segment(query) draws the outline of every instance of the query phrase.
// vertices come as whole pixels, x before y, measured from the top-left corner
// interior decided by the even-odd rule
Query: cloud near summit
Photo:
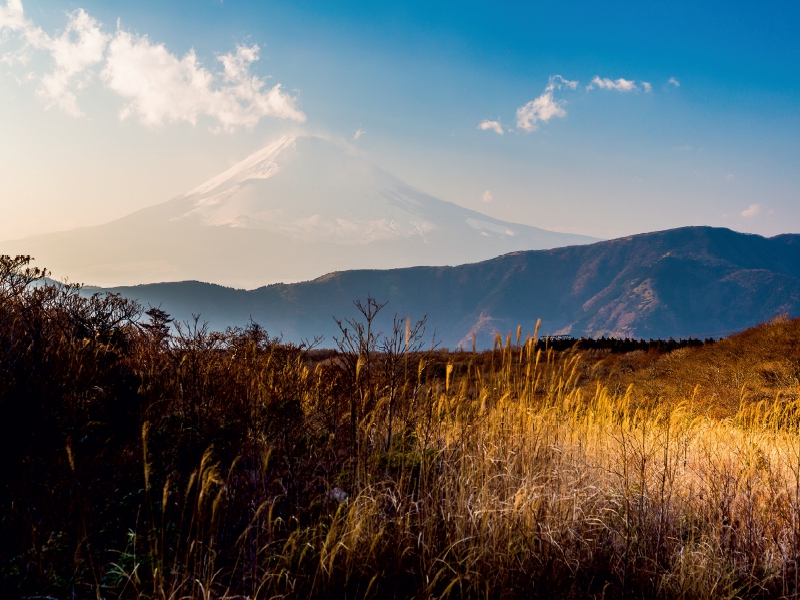
[[[217,57],[224,67],[222,73],[213,73],[202,66],[192,49],[181,60],[169,52],[163,44],[153,44],[146,35],[139,37],[120,29],[109,45],[107,60],[101,76],[107,87],[129,101],[119,114],[123,120],[133,115],[146,125],[157,126],[163,123],[185,121],[194,125],[201,114],[217,119],[222,129],[230,131],[238,126],[252,127],[263,117],[268,116],[305,122],[305,115],[296,108],[295,101],[282,90],[281,83],[262,91],[264,83],[259,77],[250,75],[250,65],[258,59],[259,46],[239,46],[235,52]]]
[[[9,64],[27,64],[36,52],[48,53],[53,63],[53,72],[34,74],[39,83],[37,94],[48,108],[55,106],[71,116],[77,117],[83,114],[77,102],[77,93],[88,86],[96,76],[95,67],[101,66],[100,79],[105,86],[127,101],[119,113],[122,120],[134,117],[147,126],[155,127],[171,122],[187,122],[194,125],[202,115],[217,122],[216,130],[231,131],[241,126],[253,127],[265,116],[304,122],[307,116],[296,107],[296,99],[285,92],[280,83],[267,88],[264,80],[250,72],[250,67],[259,57],[259,46],[239,45],[235,51],[216,57],[222,68],[215,71],[205,68],[192,49],[182,59],[169,52],[165,45],[152,42],[147,35],[135,35],[118,27],[114,35],[104,32],[100,24],[81,8],[69,14],[66,28],[59,37],[52,37],[25,17],[21,0],[8,0],[5,7],[0,6],[0,43],[16,39],[19,47],[2,55],[0,59]]]

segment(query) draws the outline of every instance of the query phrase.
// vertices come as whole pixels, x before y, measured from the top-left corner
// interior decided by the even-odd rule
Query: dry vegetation
[[[171,330],[167,315],[116,296],[81,297],[76,287],[36,285],[42,273],[29,269],[27,258],[0,257],[0,412],[2,455],[0,581],[2,597],[183,598],[440,598],[444,597],[563,598],[671,598],[798,597],[800,546],[800,320],[778,320],[711,345],[670,352],[555,351],[517,334],[484,353],[425,350],[424,325],[399,320],[388,336],[372,331],[369,318],[379,306],[368,300],[363,321],[346,323],[336,353],[283,343],[255,325],[212,334],[194,322]]]

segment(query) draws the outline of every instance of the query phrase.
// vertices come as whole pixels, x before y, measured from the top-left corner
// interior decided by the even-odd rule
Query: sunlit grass
[[[152,310],[143,324],[140,306],[115,296],[81,299],[70,289],[33,288],[13,278],[27,263],[7,263],[0,309],[4,416],[24,415],[5,422],[3,590],[6,596],[185,598],[236,598],[651,597],[674,598],[797,597],[800,549],[800,321],[777,320],[716,344],[664,353],[555,352],[533,332],[498,335],[493,352],[428,351],[421,343],[422,327],[401,318],[386,337],[358,325],[344,332],[338,352],[312,351],[270,337],[256,325],[215,334],[192,322],[170,332],[168,316]]]

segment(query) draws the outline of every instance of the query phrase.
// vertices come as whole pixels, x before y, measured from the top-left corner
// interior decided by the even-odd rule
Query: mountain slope
[[[346,148],[316,136],[285,137],[184,195],[100,226],[38,236],[0,243],[0,253],[32,255],[60,276],[101,285],[112,285],[186,279],[196,279],[251,288],[273,282],[309,279],[334,270],[456,264],[484,260],[513,250],[546,248],[593,242],[594,238],[552,232],[528,226],[504,222],[424,194],[374,166]]]
[[[429,316],[430,327],[449,347],[466,344],[474,330],[482,345],[490,344],[494,332],[504,333],[520,324],[525,331],[533,331],[537,317],[543,319],[543,332],[593,336],[606,335],[652,337],[720,335],[759,323],[782,313],[800,315],[800,235],[785,235],[769,238],[710,227],[690,227],[627,237],[583,246],[512,253],[483,262],[452,267],[419,267],[389,270],[358,270],[332,273],[312,281],[294,284],[277,284],[250,291],[236,290],[192,281],[115,289],[146,304],[159,305],[181,320],[199,312],[214,328],[244,323],[251,317],[273,333],[282,332],[292,340],[324,334],[329,345],[337,330],[332,317],[354,317],[353,300],[370,294],[380,301],[390,301],[382,314],[381,326],[385,329],[392,315]]]

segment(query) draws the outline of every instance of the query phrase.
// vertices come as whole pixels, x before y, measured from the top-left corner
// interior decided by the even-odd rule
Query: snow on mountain
[[[279,281],[297,281],[320,276],[328,272],[356,268],[391,268],[418,265],[458,264],[483,260],[511,251],[547,248],[593,242],[592,238],[555,232],[501,221],[425,194],[375,166],[347,147],[316,136],[286,136],[180,197],[103,225],[0,243],[0,253],[28,253],[60,275],[101,285],[119,285],[181,279],[198,279],[228,285],[254,287]]]
[[[205,226],[224,226],[269,230],[304,242],[325,241],[341,244],[365,244],[379,240],[393,240],[430,237],[445,229],[466,225],[485,236],[505,238],[530,237],[533,228],[501,222],[437,199],[416,190],[344,148],[318,137],[302,136],[286,136],[188,193],[183,198],[192,200],[192,208],[180,218],[197,218]],[[518,249],[528,249],[524,242]]]

